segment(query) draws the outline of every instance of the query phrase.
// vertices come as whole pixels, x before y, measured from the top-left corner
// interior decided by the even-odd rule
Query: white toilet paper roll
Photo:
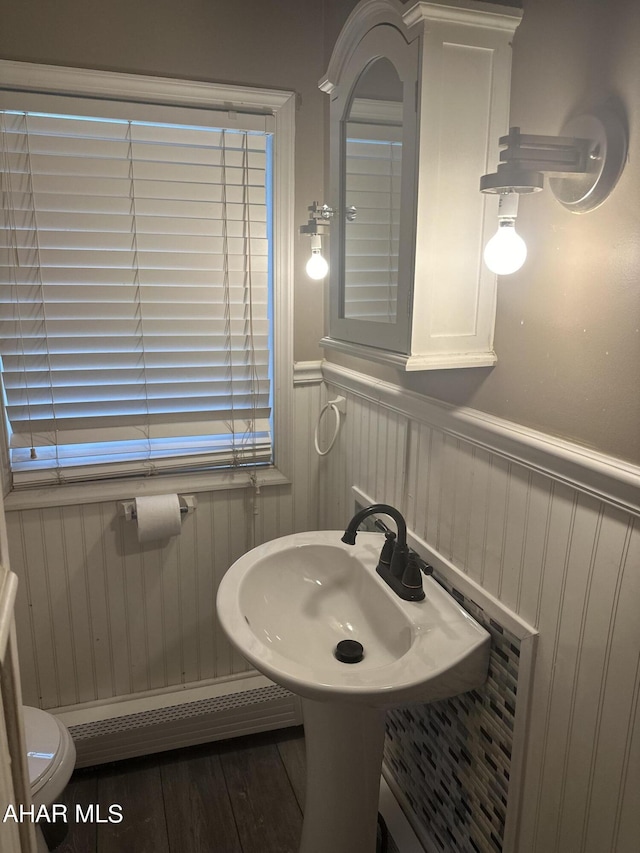
[[[179,500],[177,494],[164,495],[135,498],[135,507],[137,519],[138,541],[144,543],[167,538],[180,534],[181,530],[181,517]]]

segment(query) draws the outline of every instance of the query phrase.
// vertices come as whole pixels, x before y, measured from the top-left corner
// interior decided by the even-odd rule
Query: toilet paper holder
[[[118,515],[129,521],[135,521],[137,517],[135,506],[135,499],[118,502]],[[193,513],[197,507],[197,499],[195,495],[178,495],[180,506],[180,511],[181,515],[187,515]]]

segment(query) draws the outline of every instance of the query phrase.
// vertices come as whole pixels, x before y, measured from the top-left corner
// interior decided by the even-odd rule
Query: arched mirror
[[[341,204],[345,219],[344,250],[343,317],[376,323],[396,323],[397,313],[398,270],[403,138],[403,85],[393,63],[384,56],[370,62],[357,80],[343,127],[344,137],[343,179],[344,197]]]
[[[494,365],[496,357],[493,347],[497,279],[482,263],[481,248],[495,230],[495,219],[485,210],[487,199],[478,190],[479,178],[498,157],[496,141],[508,126],[511,39],[522,14],[519,10],[465,0],[430,0],[406,5],[398,0],[360,0],[342,28],[320,87],[330,96],[330,180],[328,206],[333,212],[330,225],[329,334],[320,341],[324,347],[409,371]]]
[[[406,352],[409,342],[416,189],[416,92],[418,69],[418,45],[410,42],[398,28],[381,22],[366,32],[352,51],[342,71],[343,79],[351,84],[341,86],[332,102],[331,145],[332,175],[332,196],[337,213],[331,231],[331,265],[336,274],[338,299],[331,299],[331,330],[336,338],[399,353]]]

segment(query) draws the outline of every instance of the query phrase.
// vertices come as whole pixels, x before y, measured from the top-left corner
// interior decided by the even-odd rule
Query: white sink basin
[[[401,600],[375,572],[383,539],[379,533],[359,532],[355,546],[341,543],[342,531],[322,531],[290,535],[261,545],[237,560],[223,578],[216,601],[220,622],[230,640],[248,661],[269,678],[307,699],[360,704],[382,710],[411,702],[431,702],[478,687],[486,680],[491,637],[431,577],[424,577],[425,601],[414,603]],[[333,656],[338,641],[356,639],[364,648],[364,658],[358,663],[342,663]]]

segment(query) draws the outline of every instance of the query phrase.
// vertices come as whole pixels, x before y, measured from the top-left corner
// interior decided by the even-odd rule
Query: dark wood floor
[[[69,833],[56,853],[297,853],[301,833],[305,766],[304,740],[301,727],[214,743],[75,772],[61,801],[68,805]],[[93,802],[101,805],[101,817],[108,817],[108,806],[115,804],[122,806],[122,823],[74,823],[76,802],[85,809]]]

